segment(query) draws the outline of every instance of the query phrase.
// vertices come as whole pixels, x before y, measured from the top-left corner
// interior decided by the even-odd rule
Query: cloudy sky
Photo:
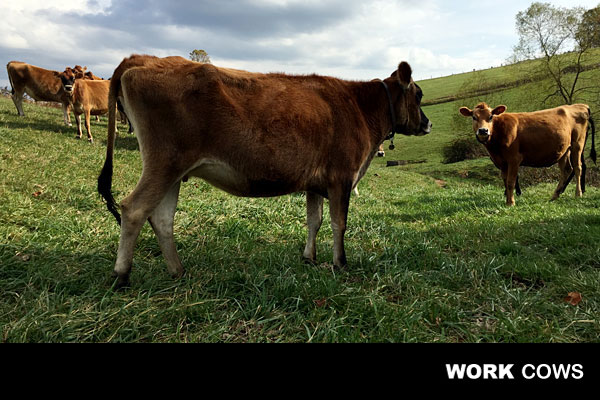
[[[63,70],[65,66],[85,65],[97,75],[108,78],[122,59],[133,53],[187,56],[192,49],[204,49],[216,65],[261,72],[315,73],[357,80],[387,77],[402,59],[411,62],[416,80],[501,65],[509,56],[516,42],[515,15],[529,6],[530,1],[505,0],[501,2],[486,0],[397,0],[375,1],[337,0],[23,0],[0,2],[0,61],[20,60],[48,69]],[[578,5],[590,8],[597,6],[600,0],[547,0],[554,5],[570,7]],[[0,87],[9,86],[5,68],[0,68]]]

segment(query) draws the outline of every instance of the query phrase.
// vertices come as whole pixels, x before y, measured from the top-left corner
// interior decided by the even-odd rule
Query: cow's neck
[[[375,81],[358,83],[356,88],[358,104],[362,112],[370,131],[372,140],[372,146],[377,147],[385,140],[394,129],[391,113],[391,109],[400,92],[400,88],[398,82],[386,81],[389,93],[389,99],[385,87],[379,79]],[[392,105],[389,104],[391,99]]]

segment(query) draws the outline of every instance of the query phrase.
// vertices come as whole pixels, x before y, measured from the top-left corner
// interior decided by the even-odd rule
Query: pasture
[[[305,265],[300,258],[306,239],[305,196],[300,194],[264,200],[235,198],[195,178],[183,184],[175,222],[176,243],[187,275],[179,280],[170,279],[152,229],[146,223],[137,244],[129,290],[112,291],[112,274],[120,229],[96,192],[96,180],[105,158],[107,121],[91,122],[96,144],[74,139],[75,128],[63,126],[61,110],[26,103],[26,118],[18,118],[11,99],[0,97],[0,333],[2,342],[588,342],[600,338],[600,190],[592,184],[582,199],[575,199],[573,184],[557,202],[549,202],[556,180],[522,180],[524,193],[514,208],[505,208],[501,179],[488,158],[441,165],[441,148],[455,137],[450,122],[457,109],[452,102],[423,108],[434,124],[434,131],[426,137],[397,138],[395,151],[386,150],[386,159],[375,159],[359,186],[360,196],[351,198],[346,245],[349,267],[344,270],[332,269],[332,237],[327,206],[317,248],[318,266]],[[116,145],[113,190],[118,202],[134,187],[141,173],[137,140],[121,125]],[[564,301],[570,292],[580,293],[583,299],[575,306]],[[387,160],[417,161],[400,167],[386,168]],[[509,89],[503,96],[514,96]]]

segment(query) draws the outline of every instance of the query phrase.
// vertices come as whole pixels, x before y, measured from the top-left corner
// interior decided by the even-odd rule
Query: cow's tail
[[[121,224],[121,217],[118,210],[118,207],[112,194],[113,159],[115,141],[116,139],[116,122],[117,98],[120,88],[120,79],[111,79],[108,103],[108,126],[107,149],[105,162],[98,180],[98,191],[102,196],[106,202],[108,210],[113,214],[119,224]]]
[[[596,165],[597,161],[597,155],[595,147],[595,123],[593,118],[592,117],[591,112],[588,108],[589,116],[589,123],[588,132],[589,134],[589,129],[591,126],[592,140],[592,147],[590,153],[590,157],[594,162]]]

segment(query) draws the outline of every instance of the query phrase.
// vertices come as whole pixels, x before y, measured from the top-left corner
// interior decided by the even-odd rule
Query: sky
[[[45,68],[62,71],[66,66],[83,65],[102,78],[109,78],[122,59],[134,53],[160,56],[179,55],[187,58],[193,49],[206,50],[214,65],[257,72],[314,73],[352,80],[368,80],[388,77],[402,60],[411,64],[415,81],[496,66],[506,62],[518,40],[515,25],[515,14],[528,8],[532,1],[505,0],[501,2],[485,0],[400,0],[378,1],[333,0],[19,0],[0,2],[0,62],[21,61]],[[600,0],[547,0],[554,6],[594,8]],[[0,87],[9,86],[5,68],[0,68]]]

